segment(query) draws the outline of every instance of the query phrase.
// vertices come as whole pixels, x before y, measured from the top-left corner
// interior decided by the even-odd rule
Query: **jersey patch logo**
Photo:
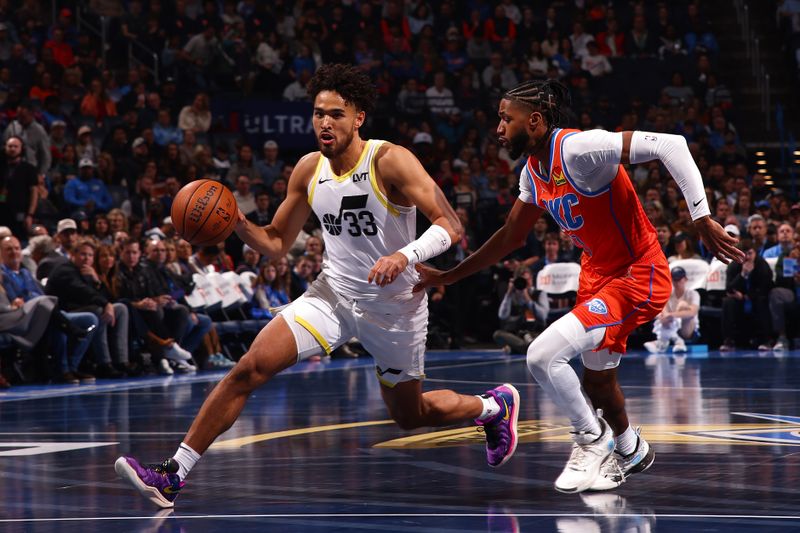
[[[554,166],[552,175],[555,183],[558,186],[563,185],[567,182],[562,169],[560,166]]]
[[[587,306],[590,312],[595,314],[604,315],[608,314],[607,304],[600,298],[595,298],[583,305]]]

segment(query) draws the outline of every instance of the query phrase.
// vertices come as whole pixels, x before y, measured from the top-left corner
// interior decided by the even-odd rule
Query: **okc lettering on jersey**
[[[579,199],[575,193],[569,193],[563,196],[557,197],[550,199],[542,199],[548,211],[559,226],[566,231],[574,231],[582,227],[584,223],[583,217],[580,215],[573,217],[572,211],[572,207],[578,205]]]

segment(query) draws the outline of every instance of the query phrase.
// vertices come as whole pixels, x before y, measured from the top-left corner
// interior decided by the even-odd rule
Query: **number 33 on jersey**
[[[416,238],[416,208],[397,205],[390,202],[379,188],[375,168],[375,157],[384,141],[368,140],[354,168],[340,175],[334,173],[327,158],[321,155],[314,174],[308,186],[308,201],[322,225],[326,256],[322,267],[333,276],[343,278],[350,290],[360,290],[370,294],[376,292],[376,287],[366,282],[370,270],[378,258],[392,254]],[[384,294],[398,292],[410,292],[409,285],[413,286],[416,274],[409,269],[393,283],[381,289]]]

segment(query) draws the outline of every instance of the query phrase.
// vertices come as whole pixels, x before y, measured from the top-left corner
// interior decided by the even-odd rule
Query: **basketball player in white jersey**
[[[240,213],[236,232],[243,241],[269,258],[284,257],[312,210],[323,223],[325,251],[323,271],[305,294],[280,312],[258,335],[247,353],[211,392],[174,456],[158,465],[144,465],[132,457],[120,457],[114,466],[118,474],[161,508],[172,507],[187,474],[214,440],[234,423],[251,393],[279,372],[312,355],[328,353],[355,335],[374,358],[382,395],[391,417],[404,429],[452,424],[471,418],[484,427],[487,440],[487,460],[492,467],[505,463],[516,449],[519,396],[515,388],[507,383],[478,396],[464,396],[449,390],[421,391],[428,312],[425,292],[411,293],[419,278],[413,266],[443,252],[460,239],[463,227],[441,191],[409,150],[387,142],[361,139],[359,131],[376,95],[370,79],[356,67],[345,65],[326,65],[320,68],[309,83],[309,94],[314,100],[313,125],[320,150],[300,158],[289,180],[287,195],[269,226],[255,227]],[[415,240],[415,224],[417,208],[431,221],[431,227]]]

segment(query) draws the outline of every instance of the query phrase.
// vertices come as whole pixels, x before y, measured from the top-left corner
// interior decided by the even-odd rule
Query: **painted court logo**
[[[583,305],[587,306],[590,312],[595,314],[604,315],[608,314],[608,310],[606,305],[603,299],[595,298]]]

